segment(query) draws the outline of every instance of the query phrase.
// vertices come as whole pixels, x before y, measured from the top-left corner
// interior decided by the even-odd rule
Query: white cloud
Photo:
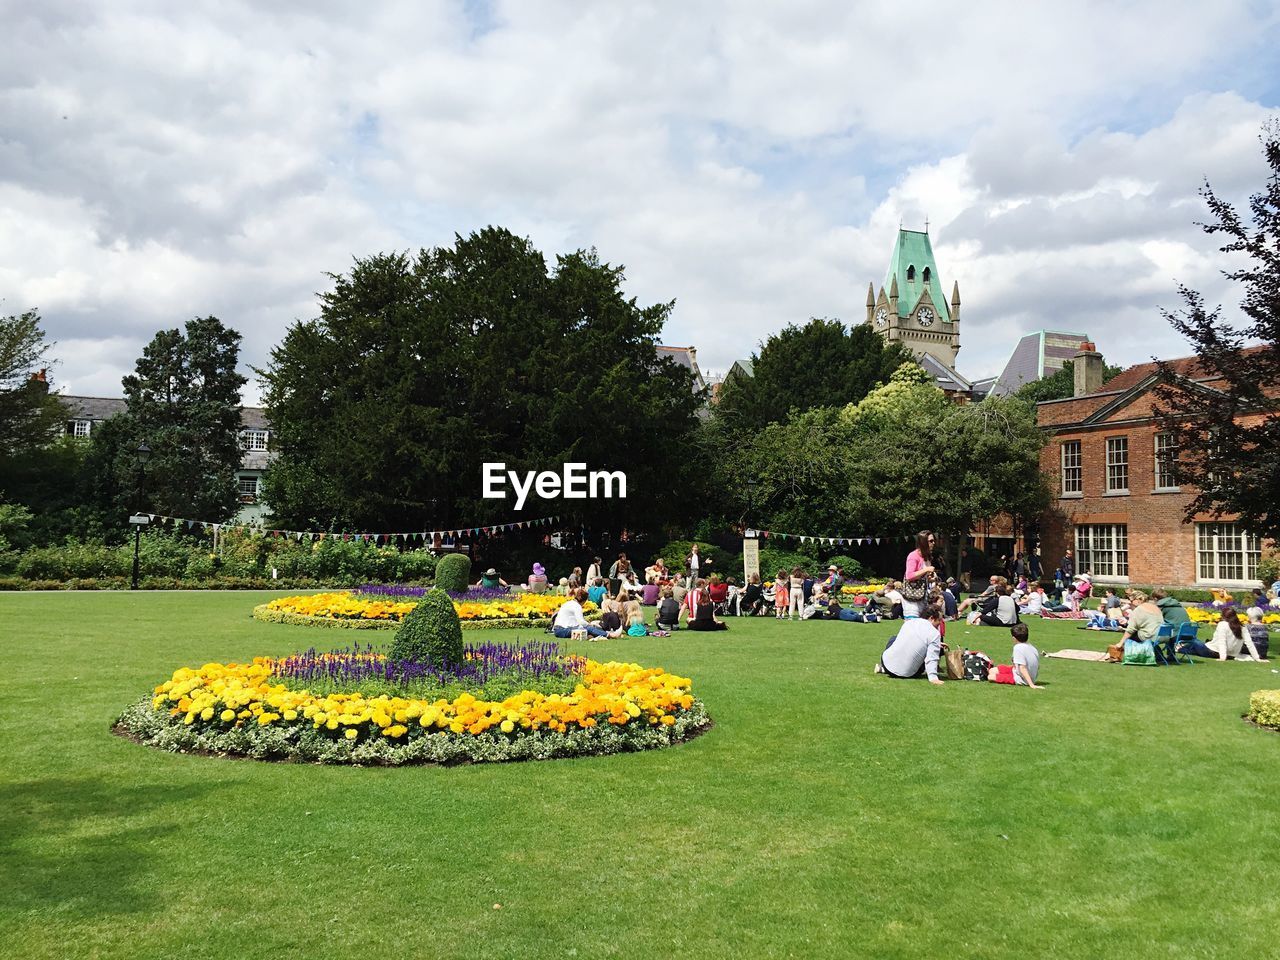
[[[727,10],[687,4],[500,3],[477,22],[460,3],[350,5],[120,4],[96,9],[68,3],[19,4],[0,43],[0,292],[6,310],[38,306],[65,349],[61,379],[108,393],[156,329],[214,312],[245,333],[245,361],[259,365],[291,321],[314,313],[314,292],[358,254],[451,242],[453,234],[498,222],[532,238],[549,256],[583,245],[628,268],[628,289],[644,303],[677,299],[668,342],[697,344],[706,366],[722,369],[777,327],[818,314],[861,320],[867,281],[880,282],[898,223],[918,228],[928,216],[945,285],[958,278],[964,296],[962,370],[995,373],[1020,332],[1043,327],[1087,330],[1116,361],[1182,350],[1156,311],[1174,302],[1174,278],[1223,294],[1211,241],[1192,225],[1204,213],[1195,192],[1204,176],[1233,198],[1262,185],[1256,131],[1272,105],[1231,89],[1232,78],[1262,74],[1277,33],[1275,14],[1248,3],[1023,5],[981,1],[964,7],[818,3],[736,5]]]

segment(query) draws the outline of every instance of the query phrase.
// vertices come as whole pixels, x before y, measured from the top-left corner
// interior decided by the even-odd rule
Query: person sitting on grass
[[[474,586],[475,589],[491,589],[506,588],[510,585],[501,578],[495,568],[491,567],[483,572],[480,579]]]
[[[552,632],[558,639],[570,639],[574,630],[585,630],[589,637],[596,638],[607,636],[607,631],[598,626],[587,622],[583,610],[582,603],[586,598],[586,590],[579,588],[560,607],[553,622]]]
[[[700,580],[697,589],[690,592],[690,596],[696,596],[696,600],[692,606],[692,614],[688,623],[688,629],[695,631],[712,631],[727,630],[727,625],[714,617],[714,604],[711,599],[705,580]]]
[[[668,585],[662,588],[661,600],[658,605],[656,615],[656,627],[660,630],[671,632],[677,630],[679,625],[681,606],[674,598],[672,585]]]
[[[1044,689],[1036,684],[1040,658],[1039,652],[1029,641],[1029,629],[1026,624],[1019,623],[1012,626],[1010,630],[1014,643],[1012,654],[1013,665],[992,665],[987,678],[994,683],[1027,686],[1032,689]]]
[[[1012,627],[1017,621],[1018,609],[1007,583],[999,583],[996,592],[984,599],[976,612],[969,615],[968,622],[973,625]]]
[[[943,621],[941,607],[936,604],[929,604],[922,609],[920,616],[907,619],[896,636],[891,638],[873,672],[901,679],[927,677],[931,684],[941,685],[943,681],[938,677],[938,664],[941,654],[942,642],[939,628]]]
[[[647,636],[648,632],[641,603],[635,600],[629,600],[624,604],[623,621],[628,636],[637,637]]]
[[[1035,583],[1031,588],[1025,599],[1025,603],[1019,605],[1019,615],[1039,615],[1043,612],[1047,599],[1043,588],[1039,583]]]
[[[1248,622],[1245,626],[1245,630],[1252,640],[1259,659],[1263,661],[1267,660],[1269,652],[1269,637],[1267,627],[1263,621],[1264,611],[1261,607],[1255,606],[1248,609],[1247,614]]]
[[[597,577],[587,589],[588,597],[589,601],[596,605],[597,607],[601,607],[605,598],[606,590],[603,579]]]
[[[1213,638],[1206,644],[1196,640],[1182,644],[1180,649],[1184,652],[1210,659],[1226,660],[1230,658],[1239,659],[1248,659],[1241,656],[1242,648],[1247,648],[1252,659],[1265,662],[1260,650],[1256,646],[1250,633],[1244,629],[1234,608],[1227,607],[1222,610],[1221,618],[1216,626]]]

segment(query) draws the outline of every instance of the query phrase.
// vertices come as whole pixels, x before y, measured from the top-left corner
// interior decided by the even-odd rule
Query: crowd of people
[[[1010,664],[997,664],[982,654],[966,650],[965,676],[1037,689],[1040,653],[1032,644],[1026,617],[1080,619],[1087,628],[1120,632],[1125,640],[1154,641],[1167,623],[1175,636],[1189,617],[1184,605],[1164,590],[1144,592],[1106,587],[1096,610],[1085,609],[1095,590],[1090,572],[1075,573],[1073,555],[1068,549],[1054,573],[1052,590],[1039,579],[1039,555],[1013,554],[1004,573],[992,574],[981,591],[971,592],[972,562],[962,550],[959,580],[945,575],[934,533],[921,530],[906,561],[902,578],[888,581],[869,594],[852,598],[842,596],[845,572],[835,563],[817,575],[801,567],[777,570],[769,581],[754,573],[743,583],[708,573],[714,562],[693,545],[680,570],[671,570],[661,556],[638,572],[624,552],[606,568],[597,556],[584,572],[578,567],[555,588],[567,596],[551,628],[557,637],[611,638],[623,636],[668,635],[677,630],[718,631],[727,629],[725,617],[773,616],[777,620],[799,621],[815,619],[871,623],[901,619],[902,626],[888,644],[875,670],[891,677],[924,677],[938,682],[947,622],[964,620],[967,625],[1008,629],[1013,642]],[[1200,657],[1267,660],[1269,642],[1263,618],[1265,605],[1280,606],[1279,582],[1267,594],[1259,590],[1243,621],[1232,607],[1225,607],[1210,641],[1184,637],[1176,652]],[[524,589],[547,590],[545,571],[536,563]],[[492,568],[482,577],[481,585],[506,585]],[[589,602],[601,611],[598,620],[588,621],[582,604]],[[654,609],[651,625],[646,607]]]

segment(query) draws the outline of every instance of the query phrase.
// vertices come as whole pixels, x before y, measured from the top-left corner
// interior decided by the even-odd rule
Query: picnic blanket
[[[1074,612],[1068,611],[1058,612],[1046,610],[1041,613],[1042,619],[1067,619],[1080,620],[1087,619],[1087,614],[1083,612]]]
[[[1046,653],[1047,657],[1063,659],[1089,661],[1102,662],[1108,660],[1108,655],[1104,652],[1075,649],[1066,649],[1055,652]]]
[[[1123,626],[1116,625],[1118,626],[1082,626],[1076,629],[1085,630],[1090,630],[1100,632],[1121,632],[1127,629]]]

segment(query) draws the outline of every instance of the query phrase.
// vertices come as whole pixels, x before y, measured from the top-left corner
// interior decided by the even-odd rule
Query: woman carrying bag
[[[901,592],[903,596],[903,618],[919,616],[928,599],[932,580],[935,572],[931,559],[936,543],[936,538],[932,531],[924,530],[918,533],[916,539],[916,548],[907,556],[906,567]]]

